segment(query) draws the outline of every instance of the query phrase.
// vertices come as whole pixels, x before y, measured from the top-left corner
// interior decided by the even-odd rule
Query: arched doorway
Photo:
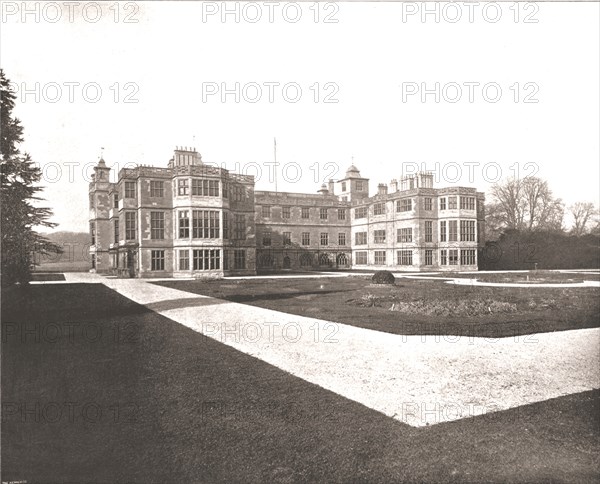
[[[348,265],[348,259],[345,253],[341,253],[337,255],[336,262],[338,267],[347,267]]]
[[[329,265],[330,261],[328,254],[324,253],[321,253],[319,257],[319,265],[324,266],[325,266]]]

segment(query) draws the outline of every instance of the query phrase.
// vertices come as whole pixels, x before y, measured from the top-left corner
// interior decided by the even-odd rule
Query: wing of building
[[[129,277],[220,277],[224,275],[246,275],[283,270],[366,269],[385,269],[400,271],[477,270],[478,249],[483,247],[484,194],[468,187],[434,188],[432,173],[420,173],[379,185],[376,195],[369,197],[368,181],[353,164],[349,167],[343,179],[324,184],[317,194],[254,191],[254,176],[238,174],[203,163],[200,155],[195,149],[177,148],[167,167],[140,166],[120,169],[117,182],[110,182],[110,170],[103,159],[98,162],[89,189],[92,270]]]

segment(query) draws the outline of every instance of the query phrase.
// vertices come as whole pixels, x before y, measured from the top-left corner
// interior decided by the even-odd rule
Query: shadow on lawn
[[[222,295],[223,298],[233,302],[243,303],[245,302],[263,300],[278,300],[295,298],[300,296],[319,295],[334,294],[336,293],[353,292],[353,289],[347,289],[345,290],[328,290],[306,291],[297,292],[277,293],[253,294],[231,295]]]

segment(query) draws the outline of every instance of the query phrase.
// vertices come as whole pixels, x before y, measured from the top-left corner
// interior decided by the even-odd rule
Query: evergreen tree
[[[23,141],[23,128],[19,120],[11,115],[15,104],[15,95],[10,88],[9,81],[0,68],[0,218],[2,286],[17,282],[24,283],[30,280],[30,273],[34,263],[34,253],[41,254],[61,253],[61,248],[48,240],[34,230],[37,226],[53,227],[57,225],[49,221],[52,211],[48,208],[33,206],[36,201],[43,200],[36,195],[43,189],[38,183],[42,177],[41,169],[36,167],[27,153],[21,153],[19,146]]]

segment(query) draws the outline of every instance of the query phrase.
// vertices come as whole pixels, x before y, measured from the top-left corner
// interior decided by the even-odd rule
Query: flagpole
[[[277,184],[277,151],[276,153],[277,147],[276,142],[276,138],[274,137],[274,163],[275,186],[275,190],[276,194],[278,193]]]

